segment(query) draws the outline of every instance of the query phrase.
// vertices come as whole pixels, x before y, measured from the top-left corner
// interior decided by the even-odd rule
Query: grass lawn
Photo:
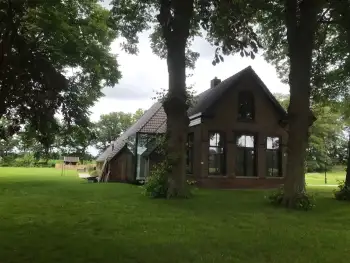
[[[341,181],[345,180],[345,171],[335,171],[333,172],[327,172],[327,184],[330,185],[337,185],[339,181]],[[324,185],[325,183],[325,177],[324,173],[310,173],[306,175],[306,182],[311,185]]]
[[[140,195],[140,187],[124,184],[99,184],[87,183],[72,172],[60,177],[60,171],[43,168],[0,168],[0,263],[49,263],[53,262],[110,263],[122,263],[137,262],[141,263],[176,262],[182,263],[215,262],[293,263],[298,262],[312,263],[335,262],[347,262],[350,251],[350,213],[349,204],[332,200],[332,187],[309,188],[317,193],[317,207],[311,212],[290,211],[269,206],[264,200],[265,191],[241,190],[198,190],[194,198],[187,200],[152,200]]]

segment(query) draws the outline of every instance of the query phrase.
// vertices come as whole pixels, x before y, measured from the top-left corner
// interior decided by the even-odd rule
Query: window
[[[194,133],[189,133],[187,139],[187,159],[186,157],[187,173],[189,174],[193,174],[193,159],[194,151],[193,147],[194,137]]]
[[[236,137],[237,152],[236,157],[236,163],[237,175],[240,176],[244,176],[251,177],[256,176],[256,157],[255,136],[251,135],[245,135],[241,134]]]
[[[224,174],[225,172],[225,164],[224,143],[223,133],[214,132],[209,132],[209,145],[208,164],[209,174],[213,175]]]
[[[276,137],[267,137],[266,142],[266,150],[267,170],[267,176],[270,177],[278,177],[282,176],[281,169],[281,156],[282,158],[280,147],[280,138]]]
[[[254,98],[253,94],[251,92],[247,91],[241,91],[238,96],[238,119],[241,120],[254,120],[255,115]]]

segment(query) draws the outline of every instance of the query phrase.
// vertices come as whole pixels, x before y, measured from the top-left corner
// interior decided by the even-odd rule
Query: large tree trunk
[[[347,160],[347,165],[346,170],[347,168],[346,174],[345,185],[350,186],[350,128],[349,126],[348,142],[348,148],[347,155],[348,153]]]
[[[158,18],[162,28],[167,48],[167,61],[169,77],[169,90],[166,98],[163,104],[167,117],[167,159],[170,166],[168,177],[169,186],[168,191],[168,197],[178,196],[181,197],[187,195],[186,178],[186,144],[189,120],[187,113],[188,108],[186,90],[186,56],[185,56],[187,40],[189,36],[190,22],[192,18],[193,8],[193,0],[176,0],[170,1],[166,0],[162,0],[160,14]]]
[[[304,164],[308,139],[308,130],[310,122],[310,88],[311,68],[312,54],[316,24],[316,19],[319,8],[316,0],[311,0],[302,2],[295,0],[286,0],[286,15],[287,35],[289,48],[290,70],[289,80],[290,88],[290,104],[288,108],[289,132],[288,149],[287,172],[286,180],[284,188],[284,195],[283,204],[287,207],[294,207],[297,196],[305,191],[305,173]]]

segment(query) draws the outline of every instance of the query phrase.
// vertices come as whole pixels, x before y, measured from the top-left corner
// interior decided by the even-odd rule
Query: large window
[[[187,139],[187,157],[186,161],[187,167],[187,173],[189,174],[193,174],[193,161],[194,151],[193,147],[194,137],[194,133],[189,133]]]
[[[221,175],[225,174],[225,157],[224,140],[223,133],[215,132],[209,132],[209,145],[208,164],[209,174],[214,175]]]
[[[266,150],[267,170],[267,176],[270,177],[278,177],[282,176],[281,165],[281,157],[282,159],[280,144],[280,138],[276,137],[267,137],[266,142]]]
[[[253,95],[251,92],[247,91],[240,91],[238,97],[238,119],[241,120],[254,120],[255,116],[254,96]]]
[[[242,176],[251,177],[256,176],[256,149],[255,136],[251,135],[238,134],[236,137],[237,152],[236,157],[236,166],[237,176]]]

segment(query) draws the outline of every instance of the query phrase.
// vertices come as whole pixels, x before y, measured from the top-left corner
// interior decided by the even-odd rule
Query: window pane
[[[222,137],[221,139],[221,134],[219,133],[209,133],[209,146],[211,146],[216,147],[221,146],[222,142],[221,141]]]
[[[223,137],[221,133],[216,133],[210,132],[209,135],[209,143],[208,164],[209,174],[222,174],[226,171],[224,171],[225,166],[224,161],[224,144]]]
[[[249,177],[255,176],[255,151],[253,150],[245,150],[246,156],[246,173],[245,175]]]
[[[214,147],[210,147],[209,150],[209,161],[208,159],[209,165],[209,173],[212,174],[217,174],[222,172],[222,163],[223,159],[222,149]]]
[[[240,135],[236,137],[237,148],[236,165],[236,171],[238,176],[247,176],[249,177],[256,176],[255,169],[255,136],[249,135]]]
[[[276,137],[267,137],[266,144],[267,171],[267,176],[274,177],[282,176],[281,175],[281,161],[280,142],[280,138]]]
[[[254,136],[246,136],[246,146],[244,147],[254,148]]]
[[[188,134],[187,149],[187,157],[186,161],[187,167],[187,173],[192,174],[193,172],[193,153],[194,155],[193,146],[194,135],[195,134],[192,133]]]
[[[242,148],[238,148],[237,150],[236,159],[236,170],[237,176],[244,176],[244,154],[245,150]]]
[[[279,149],[280,141],[281,140],[277,137],[267,137],[267,149]]]
[[[280,151],[276,150],[268,150],[266,151],[267,165],[267,176],[274,177],[276,177],[281,176],[280,167]]]
[[[240,92],[238,98],[238,118],[241,119],[253,120],[254,118],[254,97],[252,93],[251,92],[243,91],[244,92]]]
[[[241,147],[254,148],[254,136],[243,135],[239,135],[241,136],[238,136],[236,142],[238,147]]]
[[[188,139],[187,143],[189,147],[192,147],[193,145],[194,135],[195,134],[191,133],[188,135]]]
[[[243,135],[237,137],[237,143],[236,141],[237,145],[237,146],[241,147],[245,147],[245,136]]]

